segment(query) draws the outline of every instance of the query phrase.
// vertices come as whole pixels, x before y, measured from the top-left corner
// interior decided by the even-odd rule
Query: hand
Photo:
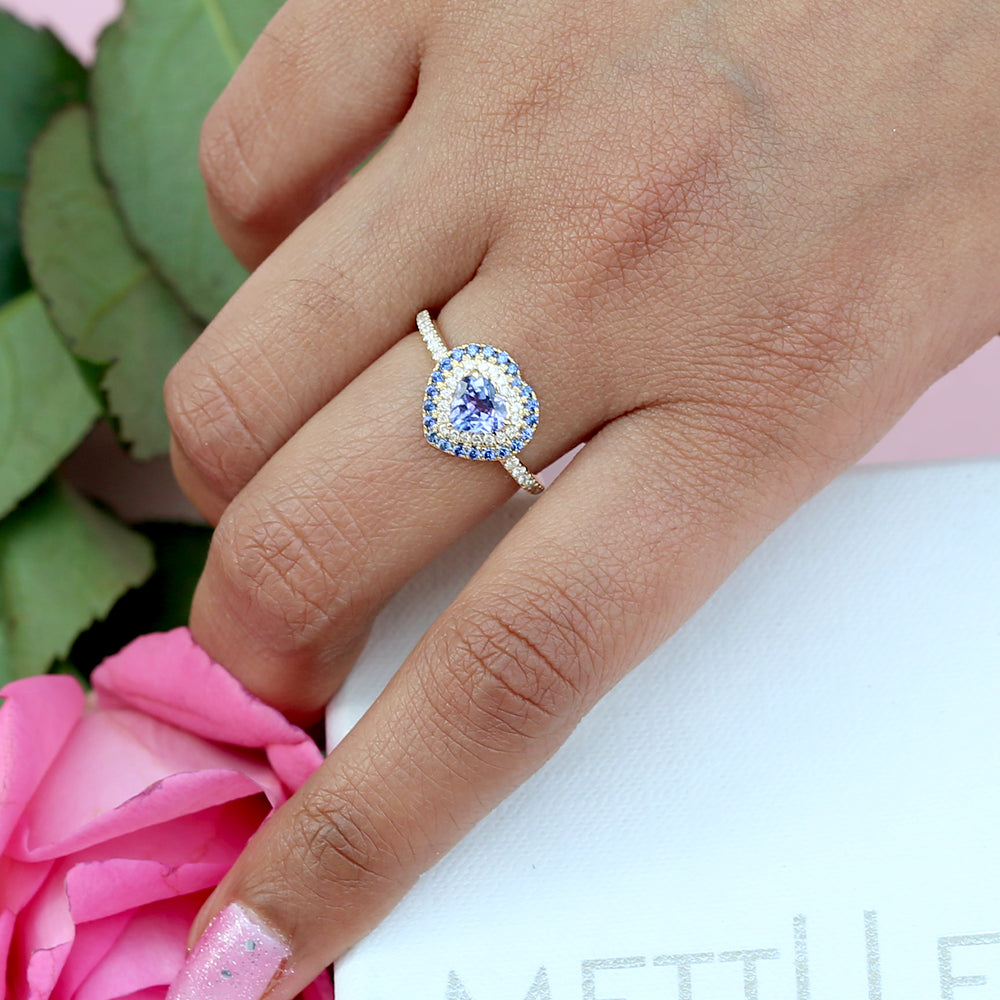
[[[372,710],[299,794],[259,834],[204,909],[194,934],[229,901],[240,901],[290,943],[290,972],[273,990],[284,1000],[377,923],[425,869],[554,752],[593,702],[682,623],[771,529],[873,444],[928,385],[1000,329],[1000,88],[996,87],[1000,9],[981,0],[707,3],[684,0],[367,0],[290,0],[258,42],[204,126],[203,165],[217,227],[254,275],[176,368],[167,386],[178,478],[218,529],[191,616],[195,637],[252,690],[299,720],[313,720],[355,659],[378,609],[406,579],[517,489],[499,464],[462,461],[429,448],[420,431],[421,398],[433,362],[413,328],[416,311],[431,308],[450,346],[477,341],[508,350],[540,397],[541,421],[522,461],[537,471],[581,441],[589,442],[420,641]],[[338,182],[391,132],[389,140],[354,178]]]

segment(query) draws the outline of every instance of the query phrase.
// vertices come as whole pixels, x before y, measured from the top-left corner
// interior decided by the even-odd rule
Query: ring
[[[518,366],[507,353],[491,345],[469,344],[450,349],[445,344],[428,311],[424,310],[416,318],[417,327],[436,364],[428,380],[423,406],[423,427],[426,440],[440,451],[472,460],[500,462],[521,488],[533,494],[542,493],[544,485],[525,468],[516,455],[530,440],[538,423],[538,401],[533,388],[521,379]]]

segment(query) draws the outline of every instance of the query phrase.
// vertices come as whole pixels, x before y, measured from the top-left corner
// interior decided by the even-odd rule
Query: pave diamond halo
[[[491,345],[471,343],[448,350],[428,313],[424,310],[417,318],[417,325],[436,363],[427,383],[423,404],[423,427],[426,440],[441,451],[460,457],[480,461],[500,461],[521,487],[533,493],[540,493],[545,487],[514,457],[531,439],[539,420],[539,403],[533,388],[521,378],[519,367],[507,353]]]

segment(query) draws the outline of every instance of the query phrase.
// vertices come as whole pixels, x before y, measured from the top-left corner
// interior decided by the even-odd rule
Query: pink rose
[[[321,753],[307,735],[253,696],[195,645],[186,629],[141,637],[94,671],[94,694],[86,698],[78,683],[68,676],[40,676],[10,683],[0,693],[6,700],[0,708],[0,958],[6,962],[6,981],[0,980],[0,999],[21,1000],[160,1000],[182,965],[189,927],[200,906],[271,810],[282,803],[321,762]],[[309,987],[310,1000],[333,998],[328,976]]]

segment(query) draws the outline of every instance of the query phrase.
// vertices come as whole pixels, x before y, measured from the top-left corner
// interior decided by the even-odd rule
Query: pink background
[[[863,460],[877,462],[991,455],[1000,455],[1000,338],[995,337],[987,346],[932,387],[900,422]],[[13,11],[32,23],[50,25],[79,55],[89,57],[100,28],[115,16],[121,0],[0,0],[0,6]]]

